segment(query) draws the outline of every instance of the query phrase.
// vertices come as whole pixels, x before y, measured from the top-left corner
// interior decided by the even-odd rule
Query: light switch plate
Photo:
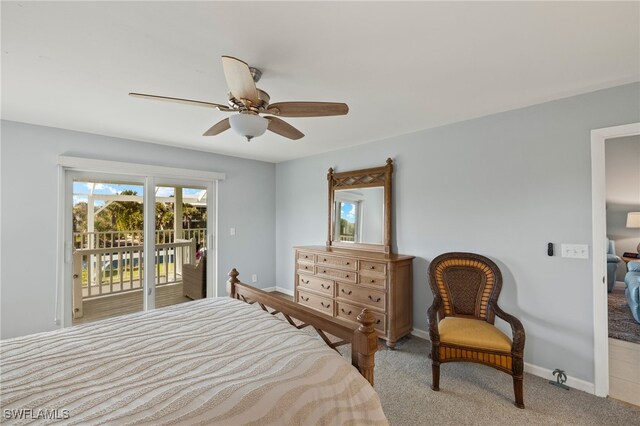
[[[258,281],[258,277],[257,274],[253,274],[252,277],[252,283],[256,283]]]
[[[232,227],[230,229],[230,234],[231,236],[235,236],[236,234],[236,228]]]
[[[566,258],[587,259],[589,258],[589,252],[588,245],[584,244],[561,244],[561,256]]]

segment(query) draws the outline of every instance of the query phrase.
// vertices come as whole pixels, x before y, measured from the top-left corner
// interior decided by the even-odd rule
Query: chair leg
[[[514,390],[515,398],[515,404],[517,408],[523,409],[525,408],[523,398],[523,380],[522,376],[518,377],[514,376],[513,379]]]
[[[432,363],[432,390],[436,391],[440,391],[439,390],[440,366],[439,363],[433,362]]]

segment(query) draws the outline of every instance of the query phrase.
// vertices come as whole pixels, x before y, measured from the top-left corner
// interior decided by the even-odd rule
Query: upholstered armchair
[[[620,257],[616,255],[615,249],[615,245],[614,241],[607,239],[607,280],[608,292],[612,291],[616,281],[616,274],[618,266],[621,261]]]
[[[434,296],[434,301],[428,311],[429,329],[432,346],[431,354],[433,389],[439,392],[440,364],[448,362],[474,362],[491,366],[512,376],[515,396],[515,405],[519,408],[524,408],[523,395],[523,355],[525,340],[525,332],[520,320],[500,309],[497,303],[502,284],[501,272],[495,263],[486,257],[475,253],[444,253],[432,261],[429,268],[430,286]],[[511,326],[512,340],[494,325],[496,315]]]
[[[625,280],[626,288],[625,293],[632,315],[636,322],[640,323],[640,260],[638,261],[630,261],[627,265],[628,271],[625,276]]]
[[[188,264],[184,264],[182,269],[183,287],[184,295],[192,300],[204,298],[206,295],[206,255],[203,255],[197,265]]]

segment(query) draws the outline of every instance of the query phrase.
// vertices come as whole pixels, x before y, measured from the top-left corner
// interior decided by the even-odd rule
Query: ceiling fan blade
[[[278,118],[274,117],[265,117],[269,122],[267,129],[273,132],[285,137],[293,140],[297,140],[305,136],[304,134],[294,127],[282,120]]]
[[[203,134],[203,136],[214,136],[219,134],[229,129],[230,125],[229,118],[227,118],[222,120],[214,125]]]
[[[225,77],[230,91],[235,98],[239,100],[245,99],[249,101],[253,104],[257,104],[259,100],[257,89],[249,68],[248,64],[236,58],[228,56],[222,56],[222,61]]]
[[[168,102],[185,104],[218,109],[222,111],[234,111],[234,110],[225,105],[201,101],[178,98],[146,94],[132,92],[128,95],[135,97],[146,99],[156,100]]]
[[[271,114],[283,117],[312,117],[347,115],[349,109],[348,105],[344,103],[322,102],[282,102],[269,105],[266,114]]]

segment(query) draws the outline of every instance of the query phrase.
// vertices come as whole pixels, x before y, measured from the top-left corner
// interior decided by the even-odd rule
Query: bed
[[[55,416],[64,424],[222,424],[226,425],[255,424],[359,424],[368,425],[387,424],[379,399],[371,384],[373,377],[373,341],[365,323],[355,328],[339,322],[326,323],[326,318],[298,305],[240,283],[235,274],[228,284],[230,297],[200,300],[55,331],[2,341],[0,364],[2,375],[0,394],[5,422],[8,409],[13,417]],[[337,345],[325,336],[322,330],[344,339],[336,343],[352,343],[352,365],[332,348]],[[323,339],[301,330],[306,325],[317,330]],[[12,423],[30,422],[12,419]]]

